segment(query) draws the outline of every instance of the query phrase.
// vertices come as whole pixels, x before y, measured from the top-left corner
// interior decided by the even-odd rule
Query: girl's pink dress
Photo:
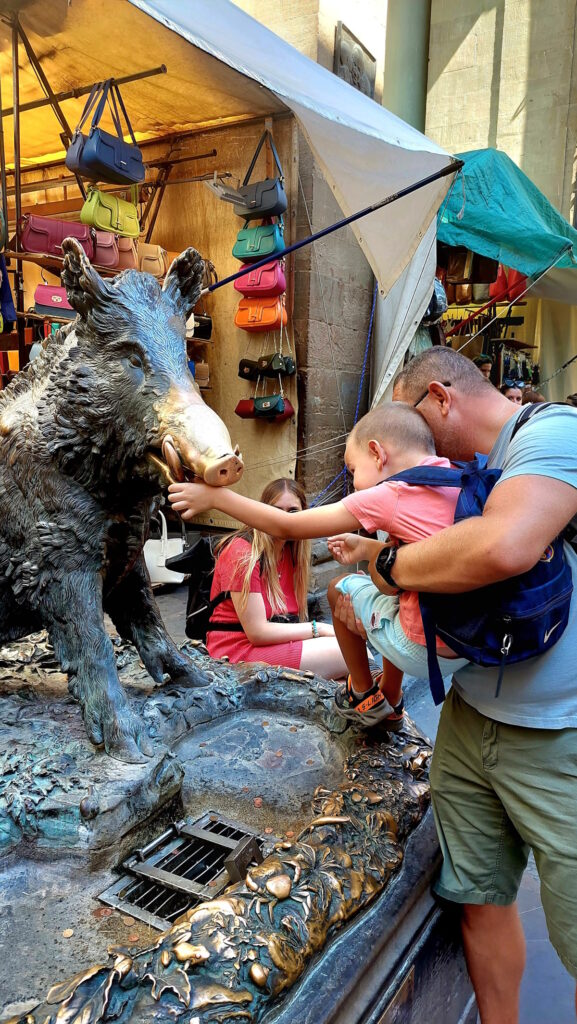
[[[207,635],[207,648],[211,656],[218,658],[227,655],[232,664],[240,661],[253,662],[262,662],[299,669],[302,655],[302,639],[263,646],[252,645],[244,632],[209,631]],[[250,544],[242,538],[235,538],[221,553],[217,558],[211,591],[211,600],[224,591],[241,592],[244,580],[243,562],[250,549]],[[286,602],[287,614],[298,614],[298,606],[294,591],[293,565],[290,547],[285,545],[278,567],[280,585]],[[217,606],[212,617],[214,621],[235,623],[239,622],[232,600],[227,598]],[[267,618],[271,618],[273,612],[262,586],[258,563],[251,576],[250,593],[261,593],[265,606]]]

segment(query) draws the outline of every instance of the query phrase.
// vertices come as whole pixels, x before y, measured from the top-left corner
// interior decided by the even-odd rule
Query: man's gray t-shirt
[[[571,567],[575,589],[572,597],[569,622],[560,640],[544,655],[506,667],[499,697],[495,698],[498,670],[471,664],[454,675],[454,686],[464,700],[486,716],[505,723],[537,728],[554,728],[577,727],[577,555],[569,545],[565,544],[566,557]],[[509,478],[524,475],[546,476],[563,481],[577,489],[577,410],[561,405],[551,405],[535,414],[531,420],[522,426],[509,445],[510,439],[517,417],[513,416],[503,427],[489,456],[488,466],[502,467],[503,473],[496,487]],[[526,498],[530,502],[530,486]]]

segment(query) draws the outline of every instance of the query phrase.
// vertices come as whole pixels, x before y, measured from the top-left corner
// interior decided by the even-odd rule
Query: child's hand
[[[328,538],[328,547],[334,559],[343,565],[347,565],[354,564],[360,561],[368,560],[369,556],[366,552],[365,538],[353,533],[346,533]]]
[[[194,516],[214,508],[215,494],[215,489],[203,483],[196,483],[182,482],[169,485],[168,497],[172,506],[180,515],[183,520],[191,520]]]

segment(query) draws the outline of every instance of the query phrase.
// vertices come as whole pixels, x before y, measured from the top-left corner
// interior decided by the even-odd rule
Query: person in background
[[[569,406],[577,407],[577,393],[573,393],[573,394],[567,396],[566,400],[566,404],[571,405]]]
[[[504,382],[500,389],[501,394],[505,396],[510,402],[521,405],[523,401],[523,383],[515,380],[510,380]]]
[[[541,393],[531,388],[526,388],[523,390],[522,405],[531,404],[538,404],[546,402],[548,400]]]
[[[217,557],[211,591],[211,601],[221,594],[228,595],[214,608],[207,631],[207,650],[215,658],[227,656],[231,662],[262,662],[313,672],[326,678],[344,678],[347,669],[331,624],[307,620],[307,602],[310,568],[310,545],[305,541],[286,541],[256,530],[242,530],[225,539],[216,549]],[[291,478],[281,478],[268,483],[261,495],[261,502],[289,513],[299,512],[307,506],[303,488]]]
[[[473,359],[473,361],[485,379],[489,380],[493,365],[493,361],[491,357],[485,353],[482,353]]]

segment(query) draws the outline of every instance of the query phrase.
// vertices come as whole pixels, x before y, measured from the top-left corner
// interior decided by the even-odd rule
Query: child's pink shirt
[[[424,539],[453,524],[459,488],[417,486],[398,481],[385,481],[377,486],[356,492],[344,498],[343,503],[348,511],[357,519],[363,528],[372,533],[378,530],[386,531],[394,541],[408,543]],[[399,612],[401,626],[406,636],[415,643],[426,645],[417,592],[402,592],[399,599],[400,603]],[[424,457],[418,465],[450,468],[451,464],[447,459],[434,456]],[[438,639],[437,644],[439,651],[446,652],[447,648]]]

